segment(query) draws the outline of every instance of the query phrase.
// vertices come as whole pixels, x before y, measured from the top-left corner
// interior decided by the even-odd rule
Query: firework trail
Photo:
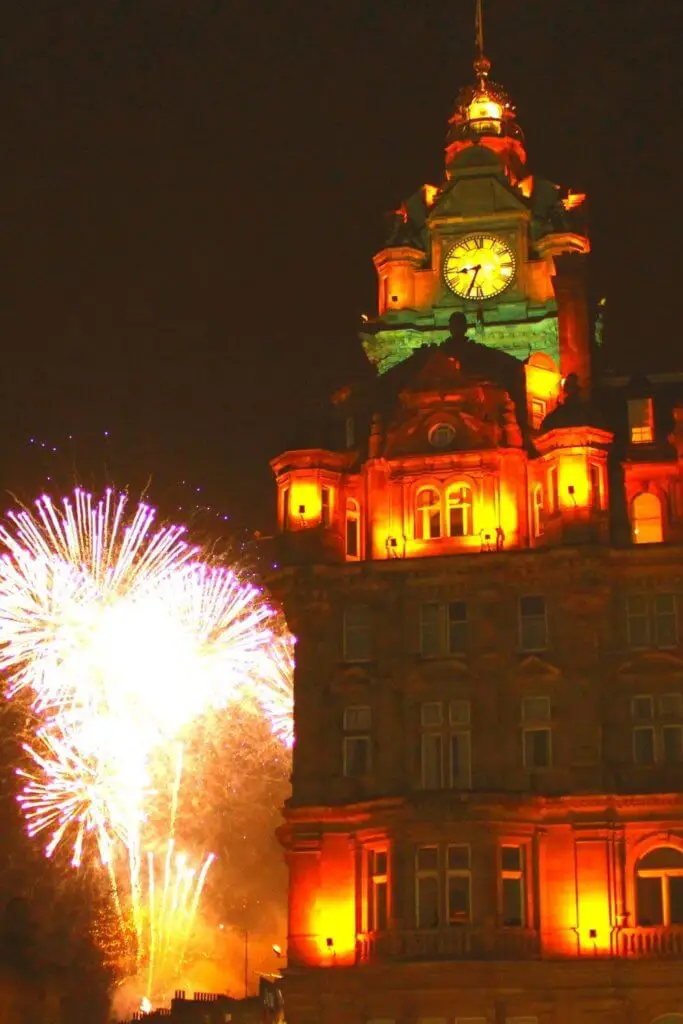
[[[124,942],[132,943],[136,968],[147,970],[147,997],[158,974],[183,962],[212,855],[203,853],[195,867],[177,845],[175,832],[185,749],[230,709],[267,718],[274,734],[287,748],[292,746],[292,700],[293,640],[260,591],[225,567],[213,566],[186,540],[183,526],[157,526],[154,509],[142,503],[130,510],[125,495],[108,490],[99,501],[80,489],[57,505],[45,495],[36,502],[36,511],[13,511],[0,529],[0,663],[8,698],[25,706],[32,722],[19,800],[30,836],[45,836],[46,855],[68,848],[73,866],[95,859],[104,866]]]

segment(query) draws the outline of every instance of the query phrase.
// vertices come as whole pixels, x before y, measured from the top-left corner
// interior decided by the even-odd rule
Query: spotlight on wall
[[[305,515],[306,510],[306,506],[302,504],[298,506],[298,511],[299,515]]]
[[[334,947],[334,940],[332,937],[328,937],[327,939],[326,937],[326,945],[328,949],[333,949]]]
[[[275,954],[276,956],[281,957],[282,955],[282,951],[281,947],[277,944],[273,944],[272,946],[272,950]]]

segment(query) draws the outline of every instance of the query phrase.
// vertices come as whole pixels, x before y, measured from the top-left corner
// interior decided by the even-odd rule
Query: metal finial
[[[476,57],[478,61],[484,59],[484,40],[483,17],[483,0],[476,0],[475,17],[475,35]]]
[[[483,4],[483,0],[476,0],[475,13],[475,46],[476,54],[474,64],[474,70],[480,81],[486,78],[490,70],[491,65],[484,52]]]

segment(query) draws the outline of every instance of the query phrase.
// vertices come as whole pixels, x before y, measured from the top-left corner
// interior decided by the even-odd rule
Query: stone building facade
[[[530,172],[513,108],[479,49],[474,85],[462,91],[450,127],[443,184],[423,187],[400,210],[386,247],[374,258],[379,280],[378,313],[362,327],[369,374],[334,394],[324,419],[272,463],[278,486],[279,566],[274,579],[297,641],[293,789],[281,833],[290,871],[288,968],[283,986],[290,1024],[392,1022],[481,1024],[604,1021],[622,1024],[683,1023],[683,374],[616,379],[595,373],[584,266],[589,249],[581,195],[554,187]]]

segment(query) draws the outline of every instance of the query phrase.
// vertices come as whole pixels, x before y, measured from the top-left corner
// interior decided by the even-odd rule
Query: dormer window
[[[442,533],[441,514],[441,499],[438,491],[433,488],[424,488],[417,493],[415,512],[415,539],[435,539],[440,538]]]
[[[450,423],[440,423],[431,428],[428,435],[430,444],[435,448],[444,449],[450,447],[454,440],[456,433],[455,429]]]
[[[450,488],[447,495],[448,523],[448,532],[450,537],[463,537],[473,535],[473,501],[471,488],[466,485],[457,485]]]
[[[644,398],[632,399],[628,400],[628,413],[630,440],[632,444],[638,444],[651,443],[654,438],[654,419],[652,398]]]

